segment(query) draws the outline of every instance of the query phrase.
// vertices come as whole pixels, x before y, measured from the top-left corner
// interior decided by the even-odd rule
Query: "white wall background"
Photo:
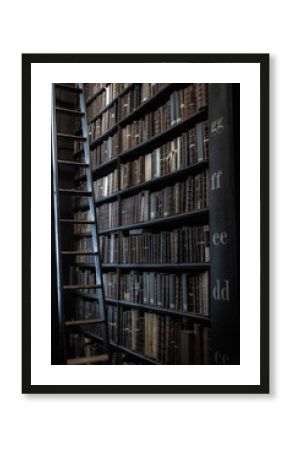
[[[288,279],[289,181],[289,87],[290,73],[287,40],[289,25],[285,1],[263,2],[263,7],[257,2],[245,0],[241,8],[229,1],[188,2],[183,0],[162,2],[148,0],[139,4],[135,1],[107,2],[103,6],[95,1],[39,2],[28,0],[24,2],[11,1],[2,6],[0,31],[1,43],[1,178],[1,284],[1,407],[2,411],[0,442],[5,449],[24,448],[35,449],[67,448],[71,449],[88,448],[148,449],[148,447],[172,449],[194,446],[198,448],[223,450],[261,447],[266,450],[277,446],[279,438],[287,448],[288,436],[289,366],[289,328],[290,306],[288,290]],[[21,395],[20,345],[21,285],[20,249],[21,239],[20,185],[21,143],[21,52],[271,52],[271,203],[271,267],[272,271],[271,290],[272,301],[271,310],[271,396],[208,395],[186,396],[75,396]],[[91,28],[81,25],[86,16]]]

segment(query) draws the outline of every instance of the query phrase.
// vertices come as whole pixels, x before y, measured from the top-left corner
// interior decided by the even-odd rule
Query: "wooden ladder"
[[[87,124],[84,88],[83,84],[79,82],[78,87],[64,84],[52,84],[52,158],[53,180],[54,225],[55,233],[56,267],[57,282],[58,314],[59,330],[61,338],[60,346],[64,362],[69,365],[107,363],[110,359],[104,292],[100,250],[93,185],[88,128]],[[91,325],[103,324],[103,341],[104,353],[92,356],[68,359],[67,342],[67,331],[74,327]],[[66,320],[64,297],[67,291],[81,293],[82,289],[91,289],[95,294],[92,300],[98,302],[98,308],[100,317],[87,320]],[[93,257],[95,272],[95,284],[63,284],[63,258],[76,256],[87,255]],[[67,224],[82,224],[90,226],[92,242],[92,251],[63,250],[61,240],[61,227]],[[87,197],[89,205],[89,220],[80,220],[68,219],[61,217],[61,204],[60,197],[64,195],[79,197]],[[86,189],[78,189],[74,187],[72,178],[72,188],[59,188],[59,170],[60,166],[80,167],[85,169]],[[68,160],[59,158],[61,147],[60,142],[64,140],[83,142],[83,161]],[[64,114],[72,116],[80,120],[80,135],[66,134],[58,132],[57,125],[57,114]],[[56,105],[56,90],[72,92],[79,97],[79,109],[73,109]]]

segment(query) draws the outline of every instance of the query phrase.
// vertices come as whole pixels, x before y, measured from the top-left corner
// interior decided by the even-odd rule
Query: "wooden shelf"
[[[123,162],[137,157],[147,153],[165,143],[173,139],[184,132],[187,131],[196,124],[202,121],[207,119],[207,109],[204,109],[197,112],[188,118],[182,121],[177,124],[172,126],[166,130],[154,136],[132,148],[120,153],[119,154],[120,160]]]
[[[119,192],[120,197],[126,197],[144,190],[154,191],[158,189],[173,183],[178,180],[186,176],[190,175],[194,175],[204,170],[208,167],[208,161],[206,160],[193,165],[175,171],[151,180],[146,181],[142,183],[125,188]]]
[[[170,216],[153,220],[134,224],[126,225],[120,225],[122,226],[106,229],[99,229],[99,235],[105,234],[109,234],[113,232],[120,231],[125,231],[133,229],[144,228],[151,228],[162,225],[167,224],[174,224],[188,220],[196,218],[204,218],[206,221],[208,218],[209,209],[202,209],[194,211],[188,213],[184,213],[172,216]]]
[[[147,270],[162,271],[169,271],[173,270],[174,271],[185,270],[189,271],[194,270],[208,270],[210,267],[210,263],[178,263],[174,264],[164,263],[158,263],[138,264],[132,263],[128,264],[108,263],[102,263],[102,269],[106,271],[115,269],[128,270],[144,270],[149,271]],[[95,264],[85,263],[71,263],[73,265],[84,268],[95,268]]]
[[[135,269],[144,270],[150,270],[163,271],[172,270],[176,271],[177,270],[202,270],[209,269],[211,263],[179,263],[173,264],[165,263],[155,263],[141,264],[137,264],[131,263],[133,264],[117,264],[117,267],[121,269],[131,270]],[[105,266],[110,266],[109,264],[105,264]]]
[[[91,98],[86,101],[86,106],[89,106],[96,98],[97,97],[103,92],[105,91],[105,87],[100,88]]]
[[[102,174],[102,175],[109,171],[111,169],[117,167],[119,156],[117,155],[100,165],[92,171],[94,181],[96,179],[97,175]],[[81,177],[75,181],[83,181],[81,180],[85,177]]]
[[[134,357],[142,360],[148,363],[156,365],[160,365],[160,362],[154,360],[147,357],[146,356],[133,351],[130,349],[121,345],[116,344],[114,343],[110,343],[111,346]]]
[[[95,205],[97,206],[102,204],[105,203],[109,202],[116,199],[118,196],[120,192],[118,191],[119,192],[115,192],[105,197],[100,197],[96,200],[95,201]],[[84,208],[87,209],[89,208]]]
[[[147,362],[148,363],[156,365],[160,365],[161,364],[157,361],[153,360],[139,353],[135,352],[128,348],[122,345],[120,345],[112,341],[109,342],[111,343],[109,343],[111,347],[123,352],[124,352],[134,357]],[[84,330],[84,335],[85,335],[92,338],[101,343],[103,342],[103,338],[91,332],[85,331]]]
[[[150,311],[153,311],[159,314],[177,316],[189,318],[199,322],[204,322],[209,323],[210,321],[210,317],[205,316],[191,312],[177,311],[179,310],[170,309],[166,309],[161,307],[150,305],[146,305],[128,301],[120,300],[119,301],[115,300],[114,303],[125,307],[138,309]]]

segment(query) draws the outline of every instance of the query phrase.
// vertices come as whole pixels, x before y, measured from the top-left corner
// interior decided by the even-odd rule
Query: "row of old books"
[[[96,208],[97,219],[98,225],[99,230],[103,229],[110,228],[118,227],[118,203],[116,200],[115,202],[107,203],[103,204],[100,206]]]
[[[107,84],[101,92],[97,95],[93,101],[88,104],[86,109],[87,117],[87,121],[91,121],[98,115],[120,95],[126,90],[130,83],[113,83],[111,84]]]
[[[96,284],[96,278],[95,269],[83,268],[82,268],[75,266],[70,266],[69,273],[69,284],[72,285],[91,285]],[[85,288],[86,289],[82,289],[82,292],[87,294],[94,295],[96,294],[96,290],[89,289]]]
[[[92,226],[91,224],[81,223],[80,224],[76,223],[73,226],[73,230],[75,235],[84,235],[88,234],[92,232]],[[82,222],[86,222],[91,220],[90,213],[89,209],[85,211],[78,211],[74,212],[73,219],[73,220]]]
[[[209,225],[202,226],[185,226],[168,231],[154,232],[144,232],[142,229],[138,230],[130,230],[128,236],[121,236],[120,244],[121,258],[122,263],[148,264],[169,263],[175,264],[180,263],[205,263],[209,262]],[[109,236],[104,237],[113,245],[114,245]]]
[[[118,310],[115,306],[108,305],[107,308],[107,318],[108,328],[109,340],[115,342],[119,341],[118,340]]]
[[[70,120],[66,120],[65,116],[60,111],[56,110],[57,129],[59,133],[68,134],[72,134],[72,130],[77,130],[79,125],[79,119],[76,117],[72,116]],[[81,146],[78,141],[78,145],[74,146],[75,148],[75,153],[79,150]],[[62,105],[62,101],[58,101],[60,102],[56,104]]]
[[[140,107],[143,103],[147,101],[154,96],[159,92],[167,86],[163,83],[144,83],[142,84],[134,84],[130,90],[123,95],[118,99],[118,121],[123,119],[135,110]]]
[[[154,179],[161,176],[192,166],[208,159],[209,129],[207,120],[198,124],[193,128],[185,132],[151,152],[134,160],[121,165],[121,189],[131,186]],[[119,132],[105,140],[91,152],[91,157],[92,169],[94,170],[106,162],[117,156],[120,150],[119,139]],[[77,178],[85,175],[85,169],[81,168],[77,174]]]
[[[83,208],[89,208],[89,202],[87,196],[74,196],[73,199],[72,205],[74,210],[76,211]],[[80,182],[77,188],[80,191],[86,192],[87,190],[87,184],[84,182]]]
[[[76,313],[77,319],[82,320],[87,320],[92,319],[96,317],[100,317],[99,312],[98,304],[95,302],[90,302],[84,298],[78,297],[77,308]],[[109,341],[117,342],[118,338],[118,325],[117,319],[118,317],[117,308],[107,305],[107,321],[109,337]],[[81,329],[86,335],[102,339],[104,336],[104,324],[91,324],[89,325],[81,325]],[[84,354],[81,356],[85,356]]]
[[[186,88],[173,93],[168,101],[155,110],[147,114],[142,118],[133,122],[121,129],[121,151],[124,152],[161,133],[164,132],[176,124],[189,118],[200,110],[207,106],[207,90],[206,85],[194,84]],[[204,95],[202,97],[201,91]]]
[[[75,251],[82,252],[91,252],[96,249],[93,249],[93,242],[91,237],[83,237],[76,240],[75,249]],[[76,258],[76,263],[79,263],[94,264],[95,259],[94,255],[78,255],[74,258]]]
[[[129,124],[121,130],[122,151],[127,150],[137,145],[166,130],[182,121],[187,119],[203,108],[207,107],[207,88],[205,84],[192,84],[187,87],[174,92],[170,95],[169,100],[154,111],[147,114],[142,118]],[[129,93],[124,95],[124,103],[119,102],[121,106],[118,112],[118,106],[116,102],[95,120],[89,124],[89,137],[91,143],[111,129],[114,125],[127,116],[136,108],[136,100],[134,100],[134,91],[129,91]],[[132,101],[127,102],[128,95],[131,95]]]
[[[138,230],[130,230],[129,236],[120,236],[120,261],[125,264],[143,264],[166,263],[170,264],[185,263],[205,263],[209,262],[209,225],[195,227],[187,226],[169,231],[162,231],[157,233],[145,232],[142,229]],[[100,244],[100,249],[103,263],[115,264],[119,262],[119,247],[119,236],[115,233],[107,235],[101,235],[99,240]],[[92,251],[92,240],[89,236],[76,240],[76,251]],[[89,255],[78,255],[75,262],[90,264],[94,263],[94,257]]]
[[[87,102],[99,92],[103,92],[101,90],[105,88],[107,84],[108,83],[85,83],[84,86],[84,92],[86,100]]]
[[[186,226],[169,231],[162,231],[157,233],[147,232],[143,230],[131,230],[128,236],[120,236],[120,261],[124,264],[143,264],[166,263],[170,264],[185,263],[205,263],[209,262],[209,229],[208,225],[194,227]],[[119,236],[115,233],[100,236],[100,247],[103,263],[115,264],[119,262]],[[92,244],[91,238],[83,238],[78,240],[77,250],[90,251]],[[76,262],[89,263],[93,263],[93,256],[81,255],[76,257]]]
[[[86,112],[88,122],[93,121],[95,117],[100,115],[107,106],[108,106],[124,92],[128,87],[130,83],[111,83],[106,85],[93,100],[87,104]],[[114,105],[115,110],[117,111],[117,105]],[[89,99],[87,97],[87,102]]]
[[[117,106],[118,105],[114,104],[109,108],[99,117],[88,125],[89,141],[90,143],[94,142],[97,138],[104,134],[114,126],[117,122]]]
[[[143,83],[139,86],[141,86],[140,91],[141,98],[140,99],[141,104],[147,101],[153,97],[166,87],[168,85],[165,83]]]
[[[119,154],[119,134],[118,132],[111,136],[105,140],[97,147],[93,150],[91,152],[91,157],[92,169],[94,170],[99,166],[110,160]]]
[[[197,124],[197,126],[184,133],[180,136],[156,149],[152,152],[121,165],[121,189],[158,178],[184,168],[190,167],[198,163],[208,159],[208,146],[209,138],[208,121]]]
[[[163,83],[155,83],[131,84],[131,88],[127,89],[130,85],[129,83],[113,83],[108,85],[105,87],[97,84],[97,90],[94,84],[91,88],[86,86],[86,100],[88,101],[98,92],[100,93],[94,99],[94,100],[87,105],[87,118],[89,122],[96,116],[101,113],[103,109],[116,99],[118,98],[118,102],[117,106],[118,110],[118,120],[120,120],[128,115],[163,89],[167,85]],[[104,89],[100,90],[103,87]]]
[[[87,101],[91,98],[98,92],[100,93],[87,105],[87,121],[93,121],[95,117],[102,113],[102,111],[116,99],[118,98],[118,103],[116,104],[116,108],[118,121],[127,116],[145,102],[155,95],[167,85],[164,83],[145,83],[139,84],[133,83],[131,89],[127,90],[129,83],[113,83],[107,85],[104,89],[99,92],[95,88],[91,89],[87,88],[88,93],[87,97]],[[98,83],[99,91],[102,86]]]
[[[126,225],[142,223],[151,220],[173,216],[198,210],[208,208],[209,206],[209,184],[208,171],[206,170],[195,176],[188,176],[184,182],[177,182],[157,191],[142,191],[135,195],[121,199],[121,225]],[[99,229],[113,228],[119,226],[118,213],[118,201],[102,204],[96,208],[97,220]],[[108,196],[118,191],[117,169],[108,175],[99,179],[94,182],[94,191],[96,199]],[[73,228],[76,234],[91,232],[90,224],[85,226],[77,224]],[[79,211],[75,213],[74,218],[80,220],[90,220],[88,211]],[[87,198],[78,198],[75,202],[76,207],[84,206],[88,204]]]
[[[120,319],[121,341],[122,345],[159,363],[164,364],[192,364],[201,365],[209,363],[209,332],[208,328],[198,323],[192,324],[192,327],[184,325],[180,319],[175,319],[169,316],[164,316],[152,313],[135,310],[121,310]]]
[[[75,309],[74,313],[75,315],[73,319],[78,320],[89,320],[101,317],[99,302],[89,300],[81,296],[77,296],[75,300]],[[107,308],[107,320],[109,336],[109,340],[116,342],[118,337],[117,336],[117,309],[108,305]],[[81,325],[80,327],[85,334],[89,335],[94,336],[102,338],[104,333],[104,324],[97,324]]]
[[[95,268],[84,268],[76,266],[71,266],[69,275],[70,279],[69,284],[72,285],[84,285],[95,284],[96,282]],[[109,299],[117,299],[117,272],[103,272],[103,282],[105,294],[105,297]],[[97,290],[84,288],[81,290],[83,294],[89,294],[93,297],[97,299]],[[81,318],[81,314],[78,314],[78,318]]]
[[[172,185],[168,186],[161,190],[150,193],[149,202],[150,220],[171,216],[206,208],[209,206],[208,183],[208,177],[206,172],[193,177],[189,176],[185,182],[179,182]]]
[[[191,312],[207,316],[209,315],[209,271],[202,271],[198,273],[184,273],[180,274],[170,273],[129,271],[129,273],[123,273],[120,278],[120,300],[172,310],[186,312]],[[104,272],[103,277],[105,295],[107,299],[117,300],[118,296],[118,278],[116,272]],[[87,283],[90,284],[95,284],[95,274],[94,269],[81,269],[74,266],[71,278],[71,283],[79,285]],[[97,312],[95,302],[85,301],[81,305],[86,310],[81,310],[77,312],[77,318],[83,318],[87,319],[97,317]],[[81,291],[95,296],[96,291],[85,289]]]
[[[117,169],[105,176],[96,180],[95,180],[93,184],[95,197],[96,199],[100,198],[105,197],[112,194],[113,193],[118,191],[118,171]]]
[[[99,230],[107,228],[111,228],[118,227],[118,202],[113,202],[109,203],[106,203],[96,208],[96,212],[98,228]],[[92,229],[95,225],[94,224],[76,223],[73,228],[75,236],[86,236],[92,233]],[[91,221],[90,213],[89,209],[85,211],[78,211],[74,213],[74,220],[79,221]]]
[[[158,191],[151,192],[147,191],[143,191],[133,196],[122,199],[121,208],[121,221],[122,225],[127,225],[137,223],[141,223],[159,218],[171,216],[206,208],[209,206],[209,193],[208,172],[207,170],[197,175],[187,177],[186,182],[178,182],[168,186]]]
[[[102,111],[107,105],[107,101],[106,90],[102,90],[99,95],[97,95],[93,101],[88,104],[86,108],[87,120],[90,121]]]
[[[78,320],[90,320],[100,318],[100,309],[98,301],[93,301],[84,297],[80,296],[76,296],[75,301],[75,319]],[[95,323],[94,326],[95,328]]]
[[[118,296],[118,288],[117,290],[118,284],[118,280],[117,273],[115,272],[107,272],[103,273],[103,279],[105,295],[106,299],[110,299],[117,300]]]
[[[106,93],[106,105],[107,105],[111,102],[123,92],[130,84],[131,83],[85,83],[84,86],[84,90],[85,96],[87,103],[91,98],[95,96],[99,93],[100,96],[103,91],[107,92]]]
[[[106,86],[107,105],[119,96],[123,94],[121,93],[124,92],[130,85],[130,83],[111,83]]]
[[[83,333],[69,333],[68,345],[69,357],[72,358],[87,357],[94,356],[100,353],[97,345],[92,338],[85,337]]]
[[[209,316],[209,272],[206,271],[194,274],[190,273],[177,274],[173,273],[145,272],[130,271],[129,273],[124,273],[120,279],[120,300],[132,302],[143,305],[148,305],[156,307],[178,311],[189,312]]]
[[[197,323],[190,324],[182,320],[149,312],[145,312],[132,309],[120,308],[119,319],[118,323],[118,309],[110,304],[107,309],[108,313],[107,315],[109,336],[110,341],[117,343],[120,337],[120,344],[125,347],[139,354],[154,360],[161,364],[209,364],[209,331],[207,327]],[[91,356],[98,354],[99,349],[96,343],[90,337],[85,337],[83,333],[90,335],[100,337],[103,335],[103,325],[99,324],[95,325],[81,325],[82,333],[71,333],[69,337],[70,351],[72,357]],[[76,298],[76,304],[75,319],[87,320],[99,317],[99,308],[97,302],[92,302],[80,296]]]
[[[118,227],[118,202],[109,202],[111,203],[106,203],[96,208],[96,213],[98,228],[99,230],[107,228],[111,228]],[[73,228],[75,236],[86,236],[92,233],[92,229],[95,225],[83,223],[76,223]],[[78,211],[74,213],[74,220],[86,222],[91,220],[90,211],[86,210],[87,211]]]
[[[118,263],[118,244],[119,238],[118,234],[112,234],[108,236],[102,235],[101,235],[99,240],[102,259],[102,262],[105,263],[114,264]]]

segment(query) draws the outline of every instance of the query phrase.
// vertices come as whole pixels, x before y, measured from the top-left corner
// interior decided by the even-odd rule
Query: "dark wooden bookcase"
[[[102,264],[103,271],[115,271],[117,275],[117,299],[106,299],[107,306],[113,305],[118,310],[118,340],[111,343],[112,350],[125,354],[134,361],[139,361],[144,364],[159,364],[158,362],[123,346],[120,337],[120,315],[122,308],[131,308],[175,317],[204,324],[211,328],[210,364],[239,364],[239,209],[239,85],[225,84],[208,85],[208,107],[199,111],[190,117],[131,149],[119,154],[96,168],[93,173],[94,180],[107,175],[117,168],[118,174],[118,191],[106,197],[96,199],[96,207],[112,201],[118,201],[118,227],[100,230],[100,235],[115,233],[120,237],[129,230],[136,229],[152,230],[167,229],[185,225],[210,225],[210,263],[162,264],[124,264],[120,257],[120,247],[118,254],[118,262],[114,264]],[[130,270],[143,271],[159,271],[173,273],[194,272],[206,269],[210,272],[210,317],[189,312],[177,311],[128,301],[120,300],[120,276]],[[135,159],[150,152],[159,146],[175,138],[204,120],[209,120],[210,137],[209,146],[209,160],[194,165],[122,190],[120,183],[121,164]],[[199,174],[207,168],[209,172],[210,208],[203,209],[135,224],[121,225],[121,200],[144,190],[153,191],[164,187],[171,183],[183,180],[186,176]],[[170,84],[140,106],[91,143],[92,150],[129,123],[142,117],[167,101],[171,93],[188,85],[188,84]],[[126,89],[96,115],[92,120],[97,119],[135,85],[131,83]],[[101,88],[86,104],[93,102],[105,89]],[[81,176],[76,181],[77,186],[82,180]],[[82,268],[90,265],[78,263]],[[97,341],[101,336],[93,335]]]

